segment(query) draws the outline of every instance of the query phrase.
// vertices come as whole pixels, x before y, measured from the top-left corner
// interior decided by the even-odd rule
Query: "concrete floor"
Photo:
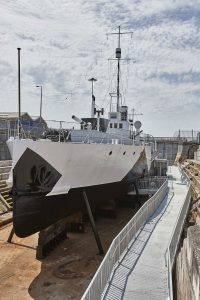
[[[8,244],[6,241],[12,227],[12,224],[7,225],[0,229],[0,300],[26,300],[30,299],[43,300],[50,299],[59,300],[80,299],[82,295],[99,265],[102,260],[101,256],[97,255],[98,251],[90,226],[87,222],[84,234],[69,234],[69,238],[62,242],[55,250],[50,253],[48,257],[40,261],[35,259],[38,234],[35,234],[27,238],[19,238],[15,235],[12,244]],[[117,219],[97,218],[97,224],[104,249],[107,250],[112,240],[116,235],[125,225],[135,213],[136,209],[130,208],[119,208],[117,211]]]

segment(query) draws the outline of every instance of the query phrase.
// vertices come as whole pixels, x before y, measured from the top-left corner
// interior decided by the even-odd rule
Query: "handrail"
[[[102,294],[107,284],[108,284],[111,273],[116,263],[117,263],[128,248],[128,246],[133,239],[136,235],[139,230],[145,223],[154,212],[157,208],[167,193],[168,189],[167,180],[166,180],[158,191],[146,202],[128,223],[122,230],[115,238],[112,242],[104,258],[97,271],[84,294],[80,300],[97,300],[101,299]]]
[[[123,137],[123,133],[121,133],[115,132],[117,133],[111,132],[100,132],[99,131],[100,135],[96,134],[99,132],[95,130],[76,130],[75,134],[72,138],[75,140],[76,139],[80,140],[78,142],[72,141],[75,143],[94,143],[98,141],[98,143],[103,144],[112,144],[112,140],[114,139],[118,139],[119,140],[119,144],[124,145],[128,145],[126,144],[132,145],[134,141],[127,136],[128,137]],[[85,134],[81,134],[81,132],[83,133]],[[78,135],[77,133],[78,131]]]
[[[181,179],[188,187],[188,191],[182,208],[177,219],[177,221],[174,227],[173,231],[171,235],[170,241],[166,250],[165,255],[165,262],[166,266],[168,269],[168,279],[169,299],[173,300],[173,295],[172,274],[172,270],[174,263],[177,251],[178,246],[183,228],[187,214],[189,208],[191,196],[191,183],[189,178],[187,175],[180,166],[179,164],[178,166],[179,170],[182,174]]]

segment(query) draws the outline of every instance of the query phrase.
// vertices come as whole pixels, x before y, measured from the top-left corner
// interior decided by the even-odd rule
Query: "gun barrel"
[[[82,119],[80,119],[74,115],[73,114],[72,119],[83,125],[86,125],[86,121],[85,123]]]

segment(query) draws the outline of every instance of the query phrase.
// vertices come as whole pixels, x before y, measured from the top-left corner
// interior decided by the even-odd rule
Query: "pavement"
[[[110,284],[103,299],[106,300],[118,299],[129,300],[162,300],[166,300],[168,297],[168,270],[165,261],[165,253],[178,216],[183,204],[189,188],[181,182],[181,175],[177,167],[173,166],[170,170],[170,174],[173,179],[169,181],[169,193],[163,200],[158,208],[145,225],[138,233],[136,239],[129,246],[128,250],[115,269],[111,278]]]

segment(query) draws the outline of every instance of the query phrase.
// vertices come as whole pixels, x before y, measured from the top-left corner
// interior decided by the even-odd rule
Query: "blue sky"
[[[96,103],[100,107],[109,108],[109,91],[115,91],[115,81],[113,77],[116,67],[115,62],[107,60],[114,57],[117,41],[115,36],[109,36],[107,41],[106,33],[116,31],[119,25],[126,31],[132,31],[133,35],[122,36],[122,56],[133,60],[122,63],[122,85],[123,103],[144,115],[136,117],[142,121],[144,131],[157,136],[172,136],[177,129],[188,130],[199,130],[200,108],[200,1],[172,0],[117,0],[113,1],[59,0],[28,1],[22,0],[0,0],[0,45],[0,97],[1,111],[17,111],[17,47],[21,47],[22,101],[22,111],[27,111],[32,115],[38,115],[40,96],[36,85],[43,85],[43,115],[45,119],[53,119],[70,121],[73,114],[83,118],[90,115],[91,99],[90,95],[91,85],[87,78],[95,77],[99,80],[95,84]]]

